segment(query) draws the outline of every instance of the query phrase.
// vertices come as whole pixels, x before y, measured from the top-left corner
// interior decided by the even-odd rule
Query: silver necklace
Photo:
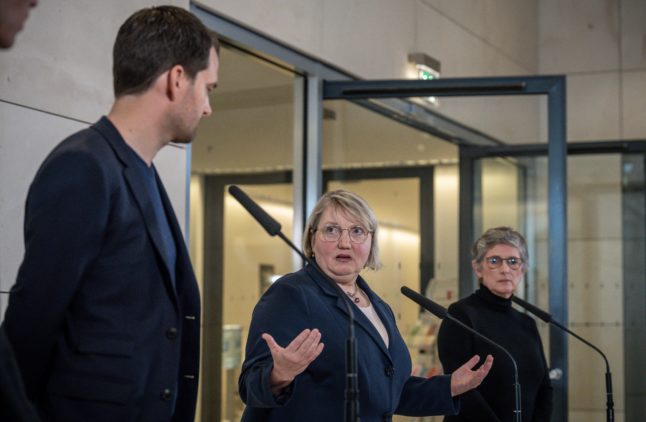
[[[353,302],[358,304],[360,301],[360,297],[357,295],[358,291],[358,285],[359,284],[355,283],[354,290],[352,293],[347,291],[344,292],[350,297]]]

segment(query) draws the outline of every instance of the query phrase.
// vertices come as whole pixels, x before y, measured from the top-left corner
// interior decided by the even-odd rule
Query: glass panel
[[[293,189],[291,183],[281,183],[290,179],[294,141],[301,142],[304,136],[300,130],[302,99],[302,79],[283,69],[225,45],[221,50],[219,85],[212,95],[213,116],[202,121],[192,148],[192,172],[190,198],[190,252],[202,291],[203,307],[203,344],[200,398],[196,420],[212,420],[240,421],[242,404],[237,393],[237,382],[252,310],[274,274],[283,274],[291,270],[291,252],[279,239],[269,237],[259,224],[224,190],[229,183],[239,184],[246,192],[282,224],[284,233],[291,234],[293,215]]]
[[[645,158],[644,154],[625,154],[623,158],[622,169],[623,211],[623,270],[624,320],[624,368],[631,368],[624,373],[625,379],[625,420],[629,421],[638,420],[643,417],[645,411],[643,399],[645,395],[644,382],[644,374],[646,374],[646,361],[643,357],[643,352],[646,348],[646,207]],[[611,370],[617,370],[616,363]]]
[[[622,165],[622,156],[618,154],[580,155],[568,157],[568,300],[569,320],[561,323],[602,350],[607,355],[612,371],[616,421],[624,420],[624,358],[625,354],[624,285],[626,263],[623,262],[624,233],[627,221],[622,209],[626,172],[635,167]],[[516,225],[527,237],[530,255],[530,270],[527,274],[524,291],[529,301],[549,311],[547,181],[547,158],[517,159],[480,159],[482,199],[481,217],[484,228],[500,224]],[[594,351],[571,336],[568,355],[569,369],[569,421],[605,420],[606,407],[605,366],[603,359]],[[549,326],[537,319],[545,350],[549,350]],[[643,208],[643,175],[632,181],[642,188],[635,199]],[[496,207],[501,192],[505,193],[504,201],[505,207]],[[643,283],[643,273],[631,279],[634,284]],[[643,244],[643,235],[637,235],[637,252]]]
[[[454,301],[457,287],[458,191],[458,150],[456,146],[432,135],[410,127],[353,103],[341,101],[326,101],[324,105],[323,158],[324,175],[328,179],[327,190],[344,188],[360,194],[374,209],[380,224],[379,245],[383,268],[377,272],[368,272],[363,275],[374,291],[384,299],[393,309],[399,329],[408,345],[415,374],[429,376],[442,372],[436,353],[435,333],[441,321],[427,313],[419,314],[419,307],[399,293],[401,286],[405,285],[415,290],[428,283],[427,294]],[[430,421],[442,418],[414,418],[395,416],[394,421]],[[430,264],[426,274],[433,280],[422,280],[423,255]]]
[[[451,118],[488,135],[507,145],[547,143],[547,136],[545,131],[547,127],[546,100],[543,96],[484,96],[482,97],[443,97],[439,99],[439,106],[433,107],[434,111]]]
[[[457,163],[458,151],[454,145],[434,136],[399,123],[393,119],[385,117],[358,105],[345,101],[324,101],[323,149],[322,161],[324,169],[403,167],[428,166],[440,164]]]
[[[224,218],[224,282],[222,306],[223,310],[223,333],[222,420],[240,420],[243,405],[237,393],[237,384],[253,309],[262,294],[278,277],[292,271],[290,249],[278,237],[270,237],[265,231],[244,209],[234,198],[226,194]],[[288,184],[276,184],[274,185],[239,185],[251,198],[281,224],[284,233],[291,233],[293,219],[292,186]]]
[[[602,350],[607,356],[612,369],[616,421],[624,421],[624,350],[622,234],[622,163],[620,155],[577,156],[568,158],[568,254],[569,260],[568,283],[569,328]],[[570,398],[569,405],[570,422],[604,420],[605,416],[606,392],[604,379],[605,365],[601,357],[587,346],[578,341],[571,339],[569,353],[570,374],[569,383]]]
[[[294,138],[294,129],[295,97],[300,91],[300,79],[281,68],[237,50],[229,48],[222,48],[220,62],[219,86],[210,96],[214,115],[202,120],[195,141],[192,146],[192,173],[211,174],[254,173],[288,169],[292,169],[292,154]]]

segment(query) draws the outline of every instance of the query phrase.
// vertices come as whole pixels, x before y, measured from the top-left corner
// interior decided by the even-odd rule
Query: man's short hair
[[[132,94],[136,94],[146,91],[157,77],[174,66],[181,65],[192,80],[200,70],[208,68],[209,53],[212,46],[219,54],[219,43],[215,35],[207,29],[199,19],[184,9],[173,6],[159,6],[139,10],[129,17],[121,26],[116,38],[113,50],[113,80],[115,97]]]

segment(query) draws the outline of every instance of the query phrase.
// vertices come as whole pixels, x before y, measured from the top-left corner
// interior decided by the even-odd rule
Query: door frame
[[[564,75],[547,76],[494,77],[478,78],[444,78],[432,80],[361,80],[323,81],[322,100],[367,101],[373,99],[423,97],[450,97],[539,95],[547,97],[548,151],[548,247],[551,252],[548,259],[550,287],[549,312],[559,321],[568,321],[567,259],[567,167],[566,116],[566,80]],[[474,226],[474,167],[477,150],[483,147],[470,144],[468,139],[454,136],[447,140],[457,143],[460,149],[459,222],[459,296],[474,290],[470,267],[470,257],[464,253],[475,239]],[[553,417],[557,420],[567,421],[568,413],[568,345],[565,333],[550,326],[550,360],[552,368],[562,369],[562,377],[553,381]]]

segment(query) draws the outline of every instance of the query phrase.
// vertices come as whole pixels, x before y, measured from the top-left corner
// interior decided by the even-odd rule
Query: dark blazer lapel
[[[335,287],[331,283],[333,282],[323,275],[321,270],[316,263],[306,265],[305,270],[325,294],[335,301],[335,306],[342,311],[345,316],[349,316],[347,308],[344,302],[344,298],[340,297],[338,292]]]
[[[162,271],[167,275],[163,278],[171,294],[175,306],[178,307],[175,288],[173,288],[171,280],[171,275],[168,270],[168,263],[169,259],[166,255],[164,251],[161,235],[153,207],[141,176],[135,167],[136,163],[133,162],[132,152],[128,150],[129,146],[125,142],[120,134],[107,118],[103,117],[94,126],[103,136],[112,147],[119,160],[124,164],[123,172],[125,179],[131,190],[141,213],[147,230],[157,253],[161,256],[164,263]]]
[[[385,316],[382,311],[383,305],[382,301],[376,296],[361,277],[358,277],[357,282],[362,290],[367,294],[372,305],[385,327],[387,331],[389,338],[393,339],[392,330],[392,325],[389,317]],[[368,333],[386,356],[392,361],[390,354],[381,336],[370,320],[359,309],[356,313],[355,319],[358,325]]]

